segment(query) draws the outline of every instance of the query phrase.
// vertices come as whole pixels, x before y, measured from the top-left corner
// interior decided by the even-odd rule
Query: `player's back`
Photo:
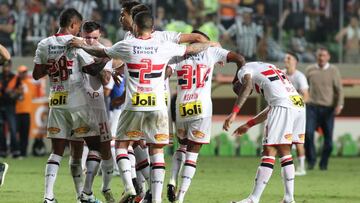
[[[87,54],[82,50],[78,49],[68,48],[66,43],[75,36],[71,35],[56,34],[40,41],[37,48],[34,62],[37,64],[53,64],[49,69],[50,90],[49,105],[53,108],[72,108],[86,105],[84,85],[84,74],[82,71],[83,66],[93,63],[93,58]]]
[[[184,54],[186,49],[185,46],[153,38],[147,39],[132,38],[127,40],[121,41],[117,43],[110,49],[105,49],[108,55],[114,58],[121,58],[125,63],[125,75],[127,80],[126,85],[126,94],[125,109],[135,111],[149,111],[166,109],[164,94],[164,70],[169,60],[174,56],[180,56]]]
[[[251,62],[245,64],[240,70],[238,74],[238,78],[243,78],[244,75],[248,73],[252,75],[253,87],[258,93],[263,95],[270,106],[298,107],[304,105],[301,98],[298,93],[294,87],[283,72],[274,65],[269,63],[257,62]],[[241,79],[240,82],[244,82]]]

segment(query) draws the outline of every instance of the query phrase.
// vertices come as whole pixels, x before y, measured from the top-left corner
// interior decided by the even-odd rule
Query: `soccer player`
[[[82,185],[81,177],[82,171],[81,162],[83,151],[83,139],[71,139],[72,156],[70,158],[70,163],[73,179],[76,186],[77,194],[80,190],[79,200],[83,202],[95,202],[96,200],[93,194],[92,189],[93,181],[100,165],[103,179],[102,192],[107,202],[113,203],[115,200],[109,187],[113,172],[113,162],[110,143],[112,139],[105,104],[103,85],[106,85],[109,81],[111,77],[112,65],[112,59],[106,65],[103,70],[99,72],[96,76],[86,75],[85,80],[85,86],[88,103],[94,112],[98,123],[100,139],[100,155],[97,151],[91,150],[87,153],[86,164],[86,176],[84,185]],[[96,46],[105,47],[98,42],[101,36],[100,31],[100,25],[93,21],[88,21],[83,24],[81,35],[87,44]]]
[[[239,112],[241,108],[253,90],[262,95],[263,95],[269,106],[252,119],[235,130],[234,135],[242,135],[251,127],[266,120],[265,129],[265,133],[263,139],[263,155],[260,166],[258,168],[255,180],[255,185],[252,192],[249,197],[236,203],[258,203],[262,193],[272,174],[276,155],[280,155],[281,171],[285,192],[282,202],[289,203],[294,201],[294,176],[295,171],[291,153],[291,146],[293,142],[302,142],[305,130],[305,114],[304,103],[301,97],[283,72],[277,68],[272,64],[260,62],[251,62],[246,64],[237,72],[237,78],[234,82],[238,93],[238,97],[235,104],[232,112],[227,118],[224,123],[223,128],[227,131]]]
[[[164,72],[167,62],[174,56],[181,56],[185,54],[193,54],[201,52],[214,43],[196,43],[186,46],[160,40],[152,37],[152,30],[154,22],[153,18],[149,12],[140,12],[135,17],[133,27],[135,38],[122,41],[109,48],[101,49],[83,44],[82,41],[75,38],[72,41],[72,46],[79,47],[91,54],[98,57],[102,57],[121,58],[125,63],[126,92],[125,105],[124,110],[120,117],[117,132],[117,151],[118,163],[125,187],[125,192],[121,201],[137,194],[131,179],[130,169],[130,164],[128,156],[128,147],[131,140],[139,141],[143,136],[150,147],[149,151],[152,168],[151,171],[151,184],[152,202],[161,202],[161,196],[165,172],[165,164],[163,150],[163,146],[168,144],[168,118],[164,95],[164,82],[165,76]]]
[[[287,77],[301,96],[303,97],[303,101],[306,103],[308,101],[309,95],[308,90],[309,86],[306,78],[304,74],[298,70],[297,69],[298,58],[296,54],[292,52],[287,52],[284,59],[285,67],[285,72]],[[306,175],[305,162],[305,151],[303,141],[300,143],[294,143],[296,147],[297,151],[298,162],[298,166],[296,170],[295,175],[301,176]]]
[[[175,194],[175,190],[177,178],[180,168],[179,164],[174,164],[168,187],[168,198],[170,202],[176,201],[180,203],[184,202],[185,193],[187,192],[195,173],[198,154],[203,144],[209,144],[211,135],[212,110],[211,91],[212,77],[215,64],[220,63],[232,62],[236,63],[239,68],[245,64],[244,58],[236,53],[217,47],[211,47],[206,50],[197,54],[183,56],[174,58],[169,64],[176,74],[178,82],[177,89],[176,112],[176,121],[177,135],[182,146],[179,149],[173,156],[173,164],[178,162],[179,151],[185,151],[185,162],[181,177],[182,181],[176,198]],[[209,41],[209,37],[198,31],[192,31],[205,36]]]
[[[50,83],[49,104],[50,109],[48,118],[47,135],[52,141],[52,151],[46,165],[45,174],[45,186],[44,203],[49,203],[56,202],[53,189],[57,173],[67,141],[70,136],[77,137],[83,137],[90,150],[99,153],[99,147],[100,138],[97,133],[98,129],[98,125],[92,112],[89,107],[86,97],[86,92],[84,84],[85,73],[96,75],[105,65],[110,59],[101,59],[95,62],[92,56],[80,49],[69,48],[67,45],[68,41],[78,34],[82,23],[82,16],[74,9],[70,8],[63,11],[60,16],[60,28],[57,34],[44,39],[40,41],[37,47],[34,59],[35,64],[33,74],[33,78],[37,80],[49,74]]]

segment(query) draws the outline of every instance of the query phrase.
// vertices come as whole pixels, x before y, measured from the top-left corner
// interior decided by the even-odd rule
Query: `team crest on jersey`
[[[287,134],[284,136],[286,140],[291,141],[292,141],[292,134]]]
[[[90,130],[90,128],[88,127],[80,127],[75,129],[74,128],[74,133],[79,134],[84,134],[89,132]]]
[[[157,134],[154,136],[155,140],[160,142],[163,141],[167,141],[169,139],[169,135],[165,134]]]
[[[61,129],[54,127],[51,127],[47,128],[47,131],[51,134],[58,134],[61,130]]]
[[[194,136],[195,137],[200,139],[205,137],[205,134],[200,131],[196,130],[192,131],[192,133]]]
[[[138,138],[142,136],[144,134],[140,131],[128,131],[130,132],[126,132],[126,136],[130,138]]]
[[[291,98],[290,99],[295,106],[303,108],[304,106],[304,102],[301,96],[299,95],[293,95],[289,97]]]
[[[49,106],[51,107],[58,106],[62,106],[67,104],[68,92],[64,91],[65,92],[52,92],[49,97]]]
[[[195,102],[184,103],[180,104],[179,107],[179,112],[181,117],[189,117],[196,116],[202,114],[202,105],[201,101],[193,101]]]
[[[152,93],[134,93],[132,97],[132,104],[133,106],[142,107],[151,107],[156,106],[156,95]]]

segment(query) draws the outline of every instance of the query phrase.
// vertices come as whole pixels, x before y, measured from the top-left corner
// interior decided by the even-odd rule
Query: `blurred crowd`
[[[318,46],[325,46],[330,50],[336,62],[341,41],[344,47],[344,61],[352,63],[359,62],[359,52],[360,30],[359,24],[360,0],[213,0],[138,0],[151,8],[156,18],[156,29],[184,32],[190,32],[194,29],[199,29],[209,35],[211,39],[220,41],[226,48],[238,51],[250,60],[282,61],[288,49],[298,54],[301,62],[312,62],[316,59],[314,52]],[[121,40],[124,34],[118,21],[123,0],[0,0],[0,43],[6,46],[13,56],[33,56],[36,44],[42,39],[56,32],[58,28],[58,16],[64,8],[74,7],[82,14],[85,19],[101,22],[104,28],[103,34],[113,42]],[[342,21],[344,26],[339,27]]]

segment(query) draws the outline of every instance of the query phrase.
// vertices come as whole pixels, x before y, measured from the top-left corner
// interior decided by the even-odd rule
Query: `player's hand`
[[[230,114],[226,119],[223,125],[223,129],[226,131],[228,131],[228,129],[229,129],[232,122],[236,119],[237,113],[234,112]]]
[[[121,82],[120,78],[119,77],[120,75],[121,74],[115,71],[113,71],[112,74],[111,74],[114,81],[117,86],[120,86]]]
[[[247,132],[250,127],[246,124],[244,124],[242,125],[235,130],[232,135],[235,136],[241,136]]]
[[[342,111],[343,106],[342,108],[342,106],[337,106],[335,109],[335,115],[339,115]]]
[[[210,48],[211,47],[217,47],[221,48],[222,47],[220,43],[219,42],[211,41],[209,43]]]
[[[80,48],[84,45],[86,44],[84,39],[82,38],[75,37],[71,39],[68,43],[69,46],[71,47]]]

